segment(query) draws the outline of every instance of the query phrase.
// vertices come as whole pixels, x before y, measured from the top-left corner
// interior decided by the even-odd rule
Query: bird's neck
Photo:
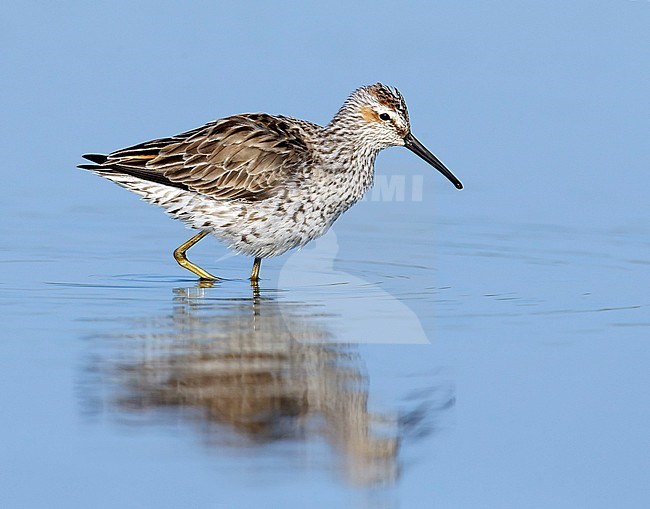
[[[325,143],[322,144],[324,157],[335,164],[344,164],[354,171],[368,168],[372,170],[376,156],[383,147],[372,144],[373,137],[359,128],[359,122],[348,115],[341,115],[340,111],[329,124],[322,131]]]
[[[368,144],[362,133],[330,124],[323,129],[324,143],[319,146],[321,162],[333,181],[339,184],[343,184],[344,190],[344,199],[351,204],[359,200],[368,189],[372,186],[374,178],[374,164],[376,156],[381,149]]]

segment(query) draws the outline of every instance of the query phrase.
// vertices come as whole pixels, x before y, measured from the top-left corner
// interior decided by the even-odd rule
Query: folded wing
[[[308,164],[309,142],[304,130],[290,119],[263,114],[248,114],[229,117],[209,123],[199,128],[168,138],[157,139],[111,153],[107,156],[89,155],[85,157],[99,166],[85,165],[81,167],[101,172],[119,172],[143,179],[189,190],[218,199],[260,200],[270,197],[284,187],[303,166]]]

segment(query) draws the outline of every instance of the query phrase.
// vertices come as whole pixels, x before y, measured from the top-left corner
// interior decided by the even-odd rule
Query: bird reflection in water
[[[122,414],[133,415],[159,409],[182,408],[181,416],[198,420],[206,431],[206,441],[213,446],[247,446],[286,439],[313,441],[325,438],[342,461],[344,474],[354,484],[390,483],[398,477],[398,439],[395,416],[370,414],[368,407],[368,382],[362,361],[356,353],[328,331],[327,322],[337,317],[319,315],[319,307],[283,301],[254,292],[253,296],[231,299],[220,298],[219,289],[195,287],[175,290],[172,314],[140,322],[126,334],[120,334],[120,339],[127,339],[128,356],[111,369],[112,375],[117,375],[117,408]]]

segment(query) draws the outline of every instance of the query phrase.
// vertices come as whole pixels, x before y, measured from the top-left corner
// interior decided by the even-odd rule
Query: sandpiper
[[[187,259],[186,250],[211,233],[237,252],[255,257],[250,280],[257,283],[262,259],[279,255],[323,235],[340,215],[360,199],[373,183],[375,158],[380,151],[391,146],[405,146],[443,174],[460,190],[463,186],[444,164],[412,135],[406,102],[397,89],[379,83],[359,88],[352,93],[328,125],[324,127],[304,120],[261,113],[242,114],[215,120],[195,129],[167,138],[156,139],[113,152],[108,155],[86,154],[84,158],[96,164],[79,165],[134,192],[147,201],[162,207],[173,217],[200,231],[173,252],[178,263],[204,280],[219,279]]]

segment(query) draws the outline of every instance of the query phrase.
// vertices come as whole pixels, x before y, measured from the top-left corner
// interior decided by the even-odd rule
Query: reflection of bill
[[[250,452],[252,445],[284,439],[319,441],[324,438],[339,452],[345,477],[353,483],[387,483],[397,478],[398,441],[396,418],[374,416],[368,412],[368,383],[360,357],[340,342],[331,343],[332,335],[326,324],[314,319],[313,307],[302,304],[283,303],[267,297],[222,299],[220,288],[208,289],[178,289],[173,314],[138,322],[144,330],[129,329],[124,335],[127,352],[126,359],[122,355],[114,369],[120,389],[117,408],[130,414],[160,409],[185,408],[180,417],[194,419],[213,426],[201,425],[211,446],[243,446]],[[169,412],[161,412],[162,418],[169,418]]]
[[[282,268],[278,280],[278,288],[291,291],[287,294],[291,300],[312,303],[321,314],[331,317],[328,321],[334,333],[333,340],[349,343],[419,344],[430,343],[419,319],[415,313],[401,301],[378,286],[344,272],[337,271],[333,266],[338,250],[338,244],[335,232],[331,229],[326,235],[316,240],[298,252],[292,253]]]

